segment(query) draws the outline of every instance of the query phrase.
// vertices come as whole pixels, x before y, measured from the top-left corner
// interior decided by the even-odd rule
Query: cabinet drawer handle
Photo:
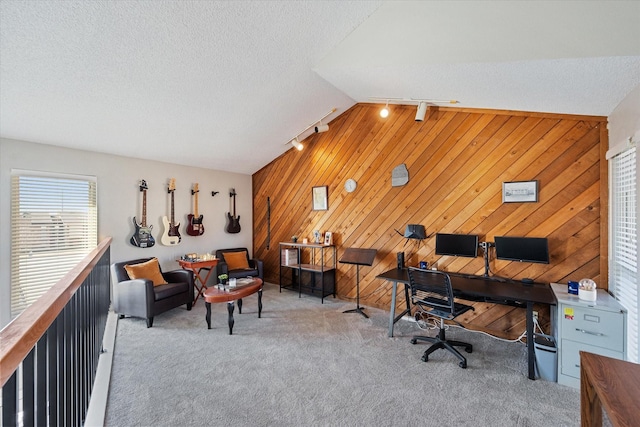
[[[604,336],[604,334],[602,333],[593,332],[582,329],[576,328],[576,331],[587,334],[591,335],[600,336]]]

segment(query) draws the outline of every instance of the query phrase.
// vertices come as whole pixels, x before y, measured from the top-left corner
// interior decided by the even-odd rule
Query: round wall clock
[[[356,188],[357,184],[355,180],[353,179],[349,179],[345,182],[344,186],[345,190],[350,193],[354,191]]]

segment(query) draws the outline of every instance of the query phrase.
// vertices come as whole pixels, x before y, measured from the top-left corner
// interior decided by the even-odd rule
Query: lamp
[[[427,238],[426,231],[424,226],[419,224],[408,224],[406,227],[403,238],[404,237],[408,239],[413,239],[422,240]]]
[[[384,108],[380,110],[380,116],[385,119],[389,114],[389,102],[392,101],[397,104],[417,103],[418,109],[416,114],[415,121],[420,122],[424,120],[428,108],[428,104],[441,104],[445,103],[452,104],[456,104],[460,102],[456,100],[419,99],[409,98],[391,98],[369,97],[370,100],[377,101],[385,101],[386,103]]]
[[[427,103],[424,101],[420,101],[418,105],[417,112],[415,117],[415,121],[420,122],[424,120],[428,107]]]
[[[384,118],[388,117],[389,113],[388,104],[389,103],[387,99],[387,101],[385,107],[381,110],[380,111],[380,115],[383,119]]]
[[[336,108],[334,106],[331,110],[318,120],[309,125],[301,131],[290,141],[285,144],[287,144],[290,142],[296,149],[300,151],[304,148],[303,144],[299,141],[299,137],[304,133],[311,128],[316,124],[318,124],[314,129],[316,133],[320,133],[328,131],[330,125],[326,124],[322,124],[322,120],[323,120],[331,114],[335,112]]]
[[[321,133],[325,132],[329,130],[329,125],[327,124],[322,124],[320,121],[319,125],[314,128],[316,134],[317,133]]]
[[[297,135],[291,142],[292,145],[299,151],[300,151],[304,148],[303,144],[299,142]]]

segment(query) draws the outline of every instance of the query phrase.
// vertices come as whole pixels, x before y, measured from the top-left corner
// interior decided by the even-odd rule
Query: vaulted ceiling
[[[432,1],[426,2],[376,1],[0,1],[0,133],[2,137],[235,172],[253,173],[290,148],[289,140],[301,133],[301,140],[311,132],[304,130],[336,107],[325,123],[358,102],[374,102],[371,98],[459,100],[456,106],[606,116],[640,81],[640,40],[637,36],[640,2],[634,1]]]

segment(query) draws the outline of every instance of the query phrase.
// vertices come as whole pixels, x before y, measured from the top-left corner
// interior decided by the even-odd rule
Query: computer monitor
[[[535,263],[540,263],[549,264],[549,259],[548,242],[546,238],[520,237],[495,236],[495,242],[496,258],[500,260],[504,260]]]
[[[476,257],[478,248],[478,235],[456,234],[436,233],[436,242],[435,253],[438,255],[444,255],[466,257]]]

